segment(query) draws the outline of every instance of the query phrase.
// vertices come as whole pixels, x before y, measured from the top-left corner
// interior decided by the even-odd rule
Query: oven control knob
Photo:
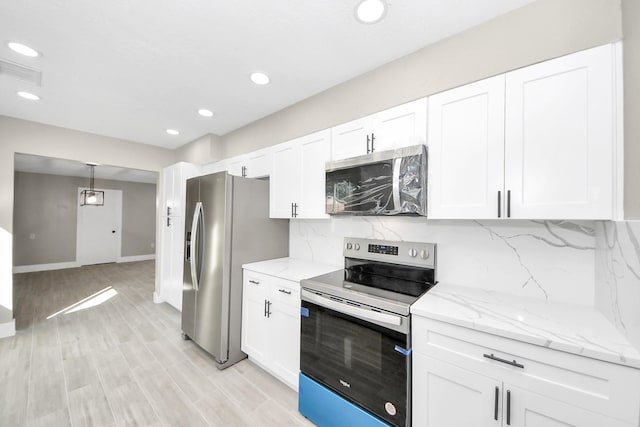
[[[420,257],[423,259],[428,259],[430,255],[429,251],[425,249],[424,249],[420,251]]]
[[[418,253],[416,249],[415,248],[411,248],[410,250],[409,248],[408,255],[411,257],[416,257]]]
[[[352,243],[348,242],[347,244],[346,242],[346,248],[347,250],[351,250],[353,247]]]
[[[360,249],[360,245],[357,243],[356,242],[353,246],[353,248],[355,251],[359,251]]]

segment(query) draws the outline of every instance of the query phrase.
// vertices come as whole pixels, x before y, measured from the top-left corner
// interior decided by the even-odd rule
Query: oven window
[[[308,315],[301,318],[301,351],[300,364],[302,372],[396,426],[405,426],[407,411],[408,368],[411,358],[395,350],[396,346],[408,348],[407,335],[328,309],[303,300],[301,305],[309,310]]]

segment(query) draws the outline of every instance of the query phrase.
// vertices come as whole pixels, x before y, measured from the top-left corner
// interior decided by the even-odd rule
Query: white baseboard
[[[164,303],[165,301],[155,290],[153,293],[153,302],[157,304]]]
[[[32,265],[16,266],[13,267],[13,273],[19,273],[34,272],[43,271],[64,269],[71,268],[77,268],[81,266],[79,262],[73,261],[74,262],[53,263]]]
[[[3,338],[13,336],[15,335],[15,319],[13,319],[9,322],[4,323],[0,323],[0,339]]]
[[[124,257],[118,257],[116,263],[133,262],[151,260],[155,260],[156,257],[155,254],[151,254],[147,255],[128,256]]]

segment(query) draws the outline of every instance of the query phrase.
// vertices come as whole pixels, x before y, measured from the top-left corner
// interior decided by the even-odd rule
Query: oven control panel
[[[425,267],[435,267],[436,249],[436,244],[431,243],[395,241],[393,242],[370,239],[354,238],[345,237],[344,242],[344,249],[343,254],[345,257],[396,263]]]
[[[373,253],[392,255],[393,255],[397,256],[399,248],[396,246],[380,244],[369,244],[368,247],[368,252]]]

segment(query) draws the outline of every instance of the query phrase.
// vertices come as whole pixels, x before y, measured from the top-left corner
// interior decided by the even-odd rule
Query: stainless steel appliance
[[[374,215],[394,215],[405,214],[427,216],[427,149],[423,144],[394,150],[384,151],[326,163],[326,213],[331,214]]]
[[[354,425],[376,425],[371,419],[361,420],[358,414],[365,410],[365,417],[374,414],[377,419],[395,426],[409,426],[411,410],[411,340],[410,305],[436,284],[436,245],[427,243],[390,242],[365,239],[344,238],[345,269],[301,281],[301,338],[299,410],[320,427],[344,423],[344,416]],[[342,421],[334,418],[338,413]]]
[[[182,333],[212,355],[218,368],[222,369],[246,357],[240,350],[242,283],[242,263],[288,256],[289,225],[287,220],[269,219],[269,182],[238,177],[221,172],[215,174],[192,178],[187,181],[185,235],[185,252],[183,282]]]

